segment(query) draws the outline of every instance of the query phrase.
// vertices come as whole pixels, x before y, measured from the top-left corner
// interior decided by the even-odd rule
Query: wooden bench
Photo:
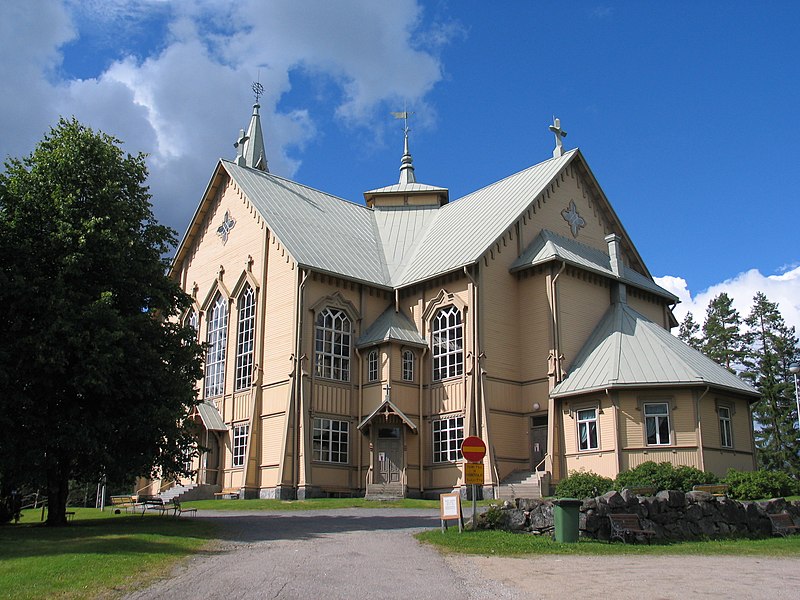
[[[171,510],[175,511],[173,503],[165,502],[159,497],[150,497],[139,501],[139,503],[142,507],[142,516],[148,510],[156,510],[160,511],[161,515]]]
[[[214,493],[215,499],[233,499],[232,496],[236,496],[236,499],[238,499],[240,488],[226,488],[221,491]]]
[[[127,514],[130,509],[135,509],[136,500],[134,496],[128,495],[122,495],[118,496],[111,496],[111,507],[117,510],[124,508]]]
[[[185,513],[189,514],[196,517],[197,509],[195,508],[182,508],[180,501],[179,502],[177,499],[172,502],[174,509],[174,514],[179,516]]]
[[[727,496],[729,488],[728,484],[699,484],[693,486],[692,491],[701,491],[706,492],[718,497]]]
[[[772,531],[773,535],[778,535],[785,537],[793,533],[800,532],[800,526],[796,525],[790,515],[784,512],[785,513],[773,514],[768,514],[772,525]]]
[[[620,539],[624,544],[631,540],[635,542],[637,536],[643,536],[649,544],[652,537],[656,535],[655,531],[643,528],[639,518],[636,514],[608,514],[611,527],[611,534],[609,540],[609,544],[616,538]]]

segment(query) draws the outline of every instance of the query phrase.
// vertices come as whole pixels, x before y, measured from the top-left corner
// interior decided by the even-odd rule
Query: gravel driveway
[[[742,557],[673,557],[639,556],[594,557],[546,556],[527,558],[476,557],[459,555],[442,556],[435,549],[418,543],[411,534],[420,530],[439,526],[438,510],[380,509],[348,509],[340,510],[292,512],[231,512],[201,511],[198,517],[219,520],[221,542],[207,553],[196,556],[177,569],[171,577],[125,597],[129,600],[160,599],[183,600],[209,598],[245,599],[258,598],[296,599],[419,598],[442,600],[512,599],[517,598],[682,598],[767,598],[779,600],[800,597],[800,559],[773,559]]]

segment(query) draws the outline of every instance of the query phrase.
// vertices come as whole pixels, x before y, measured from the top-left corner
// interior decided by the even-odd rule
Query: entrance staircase
[[[401,483],[367,483],[365,499],[372,500],[395,500],[404,498],[404,485]]]
[[[188,484],[186,485],[176,485],[160,493],[159,496],[164,502],[170,502],[176,499],[180,502],[205,499],[214,499],[214,493],[220,491],[220,486],[216,485],[198,484]]]
[[[532,472],[518,471],[513,473],[500,483],[498,490],[498,499],[503,500],[513,500],[516,498],[540,499],[545,495],[549,495],[549,490],[550,474],[544,471],[536,471]]]

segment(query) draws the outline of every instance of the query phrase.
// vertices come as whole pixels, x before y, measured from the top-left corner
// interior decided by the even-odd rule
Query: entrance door
[[[543,462],[547,449],[547,417],[531,417],[531,424],[530,438],[531,444],[531,470],[537,469],[541,471],[546,470]]]
[[[206,443],[208,450],[202,457],[201,462],[202,468],[198,478],[198,483],[202,483],[216,485],[217,481],[220,455],[218,438],[216,432],[209,432]]]
[[[376,456],[375,483],[400,483],[403,464],[401,428],[389,426],[390,427],[379,427],[377,433]]]

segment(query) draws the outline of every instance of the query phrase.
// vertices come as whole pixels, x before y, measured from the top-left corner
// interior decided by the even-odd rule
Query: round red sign
[[[470,462],[481,462],[486,453],[486,445],[480,438],[473,436],[469,436],[462,442],[461,451],[464,459]]]

